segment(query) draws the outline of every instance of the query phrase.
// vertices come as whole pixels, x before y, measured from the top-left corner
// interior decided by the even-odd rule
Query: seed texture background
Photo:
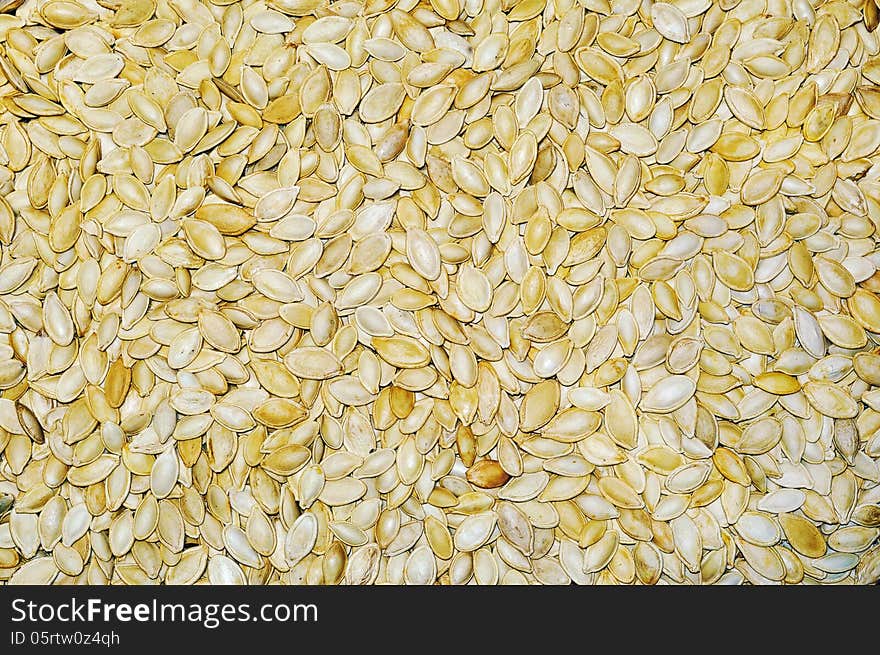
[[[880,35],[876,0],[1,0],[0,25],[0,581],[11,584],[872,584],[880,578],[880,251]]]

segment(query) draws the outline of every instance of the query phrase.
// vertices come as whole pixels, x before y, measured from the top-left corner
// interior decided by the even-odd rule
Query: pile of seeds
[[[0,580],[12,583],[553,584],[866,584],[880,579],[880,55],[877,2],[832,0],[3,0],[0,19]]]

